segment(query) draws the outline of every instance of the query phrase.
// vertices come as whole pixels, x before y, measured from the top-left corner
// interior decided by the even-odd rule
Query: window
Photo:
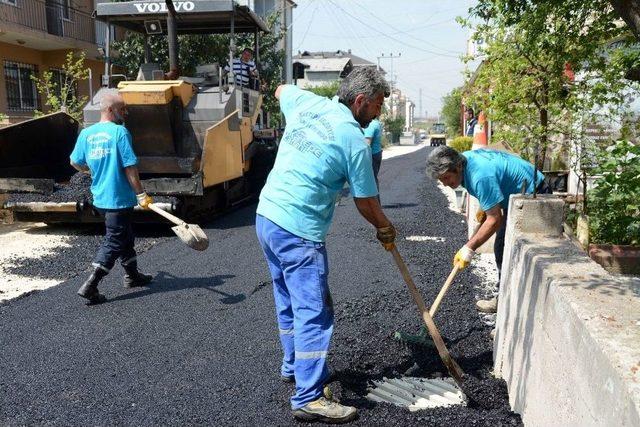
[[[59,5],[60,3],[61,11],[61,15],[62,19],[70,20],[70,7],[69,0],[58,0]]]
[[[4,61],[4,75],[6,84],[8,111],[30,111],[36,109],[38,105],[37,94],[35,83],[31,79],[32,75],[37,76],[38,72],[35,65],[14,62],[8,61]]]
[[[5,3],[3,4],[8,4],[13,6],[17,6],[17,0],[0,0],[0,4]]]

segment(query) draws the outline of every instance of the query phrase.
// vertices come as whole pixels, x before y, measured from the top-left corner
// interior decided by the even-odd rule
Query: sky
[[[415,116],[422,117],[427,112],[428,116],[436,116],[442,107],[441,97],[463,83],[463,73],[465,66],[459,57],[465,53],[469,31],[456,22],[456,16],[466,16],[469,8],[474,4],[474,0],[439,1],[429,0],[294,0],[298,6],[293,11],[293,55],[301,51],[330,51],[351,49],[352,53],[377,64],[377,57],[384,55],[379,64],[387,73],[387,79],[390,79],[392,65],[396,84],[415,105]],[[422,89],[422,107],[420,111],[420,89]],[[391,54],[400,58],[389,59]]]

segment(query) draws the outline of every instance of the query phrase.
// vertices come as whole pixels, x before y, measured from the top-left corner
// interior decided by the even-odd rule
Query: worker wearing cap
[[[374,118],[364,131],[365,139],[370,146],[372,155],[372,163],[374,176],[378,190],[379,188],[378,174],[380,169],[382,158],[382,126],[379,118]]]
[[[381,210],[372,168],[370,147],[365,143],[362,128],[379,114],[384,98],[388,93],[388,85],[377,70],[364,67],[353,71],[341,83],[337,96],[331,100],[291,85],[280,85],[275,93],[287,123],[279,148],[274,166],[261,193],[256,215],[256,231],[271,273],[280,339],[284,354],[280,372],[283,379],[294,382],[296,386],[291,402],[294,417],[310,421],[314,420],[335,423],[348,421],[356,417],[356,409],[325,398],[322,391],[329,374],[326,360],[333,328],[333,306],[328,284],[328,262],[325,240],[334,212],[335,202],[347,181],[356,206],[362,216],[377,228],[377,238],[389,247],[395,240],[395,229]]]
[[[442,146],[433,150],[427,159],[427,171],[433,178],[454,189],[460,186],[464,187],[470,195],[476,197],[480,204],[480,211],[476,212],[476,217],[481,226],[475,234],[455,255],[453,264],[462,270],[469,265],[476,249],[483,244],[495,233],[494,253],[500,279],[503,258],[507,213],[509,198],[512,194],[519,194],[524,186],[525,194],[532,194],[535,186],[537,194],[552,192],[545,182],[543,174],[538,171],[534,182],[534,165],[515,155],[500,151],[488,149],[481,149],[459,153],[449,146]],[[477,301],[477,306],[480,311],[496,313],[497,309],[497,298]]]
[[[70,157],[71,165],[79,171],[90,173],[92,177],[91,191],[93,198],[93,206],[104,216],[106,231],[105,237],[92,264],[94,270],[78,291],[78,295],[87,299],[89,304],[103,303],[106,299],[98,290],[98,284],[110,271],[119,257],[125,271],[124,282],[125,287],[145,286],[151,282],[152,276],[138,272],[131,218],[135,204],[147,209],[152,200],[144,191],[140,181],[136,165],[137,159],[133,151],[131,134],[123,125],[126,114],[126,106],[122,97],[114,90],[105,92],[100,102],[101,112],[101,121],[85,129],[79,135],[74,149]]]

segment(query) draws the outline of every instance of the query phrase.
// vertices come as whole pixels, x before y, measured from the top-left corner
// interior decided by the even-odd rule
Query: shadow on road
[[[143,297],[149,295],[157,293],[170,292],[196,288],[205,289],[215,293],[221,296],[219,301],[223,304],[236,304],[243,301],[247,298],[243,293],[237,294],[231,294],[214,288],[224,285],[226,279],[234,278],[236,275],[217,275],[209,277],[188,278],[182,277],[177,277],[169,273],[161,271],[154,278],[154,280],[149,287],[141,288],[137,291],[111,298],[105,302],[109,303]]]

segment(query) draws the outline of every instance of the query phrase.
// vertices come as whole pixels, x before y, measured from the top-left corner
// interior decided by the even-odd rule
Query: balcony
[[[4,33],[9,33],[9,38],[13,39],[17,36],[25,36],[39,48],[44,49],[52,49],[68,47],[68,41],[77,41],[95,45],[97,40],[99,45],[104,39],[105,25],[96,25],[95,21],[88,13],[69,7],[70,0],[0,0],[0,24]],[[45,33],[49,35],[39,41],[37,33]],[[5,37],[1,37],[0,41],[4,41]],[[68,40],[61,40],[57,37]]]

